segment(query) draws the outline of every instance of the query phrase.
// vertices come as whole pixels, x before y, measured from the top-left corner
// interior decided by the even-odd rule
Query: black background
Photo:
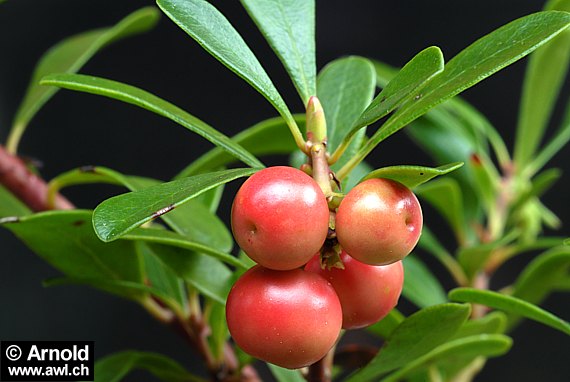
[[[41,288],[41,280],[57,275],[56,271],[42,261],[6,231],[0,230],[0,340],[96,340],[97,357],[125,349],[157,351],[171,356],[189,367],[199,368],[197,359],[177,334],[159,324],[132,303],[83,287]],[[129,105],[95,96],[62,91],[33,120],[20,146],[20,153],[43,161],[42,174],[48,179],[71,168],[89,164],[108,166],[124,173],[168,179],[198,155],[211,147],[207,141],[164,119]],[[541,2],[533,0],[426,1],[414,0],[404,2],[320,0],[317,6],[317,59],[319,68],[338,56],[355,54],[376,58],[393,65],[402,65],[421,49],[434,44],[441,47],[447,60],[476,39],[515,18],[540,10]],[[262,97],[212,58],[164,16],[153,32],[114,44],[95,56],[80,72],[106,77],[139,86],[180,106],[229,135],[276,113]],[[0,138],[4,141],[35,64],[44,51],[64,37],[90,29],[113,24],[135,9],[154,3],[149,0],[97,1],[45,0],[9,0],[0,6]],[[552,329],[527,321],[514,331],[515,345],[506,357],[489,361],[477,381],[565,381],[570,373],[568,338]],[[485,113],[512,146],[525,59],[464,93],[464,97]],[[294,112],[303,109],[283,69],[237,1],[214,1],[247,40]],[[392,164],[431,164],[430,160],[414,146],[404,134],[396,134],[373,153],[371,161],[377,167]],[[118,190],[101,186],[71,188],[65,192],[78,206],[91,208]],[[570,221],[568,202],[570,183],[565,179],[546,195],[545,202],[566,222]],[[511,262],[498,275],[493,285],[498,288],[509,284],[532,254]],[[555,293],[544,302],[544,307],[566,318],[570,317],[567,297]],[[569,170],[567,147],[550,165]],[[227,220],[229,195],[220,210]],[[283,158],[271,158],[266,163],[283,163]],[[133,380],[149,380],[149,376],[134,376]],[[559,104],[555,120],[559,121],[562,108]],[[565,225],[558,234],[569,236]],[[563,91],[568,95],[568,80]]]

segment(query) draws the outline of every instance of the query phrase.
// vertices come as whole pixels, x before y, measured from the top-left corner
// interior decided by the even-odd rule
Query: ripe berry
[[[283,367],[292,369],[304,367],[314,363],[324,357],[337,340],[342,325],[342,314],[340,302],[331,284],[318,275],[298,269],[287,271],[277,271],[264,268],[258,265],[247,271],[234,285],[227,300],[226,315],[229,330],[236,343],[247,353],[257,358]]]
[[[320,248],[328,235],[329,211],[325,196],[315,181],[302,171],[289,167],[270,167],[257,172],[246,181],[239,190],[234,200],[231,219],[234,236],[240,247],[257,263],[268,268],[278,270],[289,270],[303,266]]]
[[[372,265],[386,265],[402,259],[410,253],[419,239],[422,227],[422,213],[420,205],[415,195],[405,186],[397,182],[386,179],[369,179],[359,184],[350,191],[341,202],[336,215],[336,232],[339,243],[348,254],[361,262]]]
[[[319,274],[333,285],[342,306],[343,320],[342,328],[347,329],[355,329],[364,327],[374,324],[383,318],[396,306],[403,287],[404,273],[401,261],[385,266],[373,266],[359,262],[344,252],[340,255],[345,269],[334,268],[322,270],[318,254],[306,265],[305,270]]]

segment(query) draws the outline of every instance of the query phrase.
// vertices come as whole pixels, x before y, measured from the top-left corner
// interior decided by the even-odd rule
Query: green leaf
[[[210,211],[197,200],[190,200],[169,214],[162,216],[163,220],[174,230],[189,240],[193,241],[227,252],[233,248],[233,238],[224,224],[214,213]],[[86,166],[63,173],[52,180],[49,185],[48,200],[53,200],[59,191],[64,187],[72,185],[95,183],[105,183],[121,185],[132,191],[137,191],[160,184],[158,180],[133,176],[124,175],[116,171],[104,167]]]
[[[565,30],[570,23],[570,14],[556,11],[536,13],[516,20],[500,28],[480,39],[461,52],[446,64],[444,71],[431,81],[412,98],[403,105],[388,120],[366,143],[346,166],[352,167],[365,158],[379,143],[434,107],[484,79],[528,54]]]
[[[409,188],[414,188],[438,176],[444,175],[458,169],[463,166],[463,162],[455,162],[434,168],[421,166],[405,165],[394,166],[386,167],[375,170],[364,177],[361,181],[368,180],[366,179],[381,178],[390,179],[398,182]]]
[[[409,300],[419,307],[425,307],[439,304],[447,302],[445,291],[437,279],[424,264],[416,256],[410,255],[403,260],[405,274],[402,294]]]
[[[393,332],[401,323],[406,317],[396,309],[394,307],[383,319],[376,323],[367,327],[366,330],[379,336],[386,339],[390,336]]]
[[[451,114],[454,115],[464,128],[462,128],[472,136],[472,140],[479,154],[489,154],[489,142],[494,151],[500,166],[505,167],[509,165],[511,161],[508,149],[503,139],[495,128],[486,117],[473,106],[459,97],[455,97],[443,103],[440,107],[446,110]]]
[[[183,368],[180,364],[165,356],[155,353],[131,351],[125,351],[107,356],[98,360],[95,364],[94,372],[95,382],[120,382],[131,372],[137,369],[146,370],[162,381],[171,382],[204,382],[204,380],[191,374]]]
[[[149,246],[159,259],[166,265],[179,277],[183,279],[206,296],[224,305],[232,283],[232,272],[220,261],[210,256],[180,248],[150,243]]]
[[[230,23],[214,6],[203,0],[157,0],[157,4],[165,14],[215,58],[247,82],[266,98],[289,124],[294,123],[293,118],[285,103],[263,68],[243,39]]]
[[[428,227],[424,224],[420,238],[418,243],[418,247],[426,251],[436,258],[450,273],[458,285],[466,285],[468,281],[463,269],[456,260],[437,239]]]
[[[58,89],[39,86],[39,80],[50,73],[75,73],[92,57],[100,50],[106,46],[121,39],[144,32],[154,27],[159,18],[159,13],[155,7],[146,7],[132,13],[112,27],[93,30],[69,37],[54,46],[44,54],[36,66],[26,93],[22,102],[16,113],[7,145],[8,150],[14,153],[21,137],[30,121],[42,106],[56,93]]]
[[[475,191],[476,185],[470,159],[473,153],[482,154],[477,150],[479,145],[462,122],[454,115],[445,108],[447,102],[431,110],[423,116],[412,122],[406,132],[416,144],[431,156],[438,163],[446,163],[460,161],[467,163],[463,167],[450,174],[458,183],[463,195],[465,217],[473,220],[477,218],[482,208],[481,201]],[[447,142],[443,146],[441,142]]]
[[[509,351],[512,345],[512,339],[507,336],[499,334],[481,334],[453,340],[438,347],[429,353],[418,358],[409,363],[402,368],[380,381],[385,382],[392,382],[399,381],[410,373],[429,368],[432,365],[441,362],[457,362],[458,360],[475,358],[479,356],[490,357],[494,357],[502,355]]]
[[[570,60],[570,31],[568,28],[532,54],[529,60],[524,81],[520,107],[519,117],[514,148],[514,159],[518,169],[522,170],[533,158],[540,144],[567,73]],[[570,12],[570,1],[565,0],[550,3],[546,9]]]
[[[1,225],[11,231],[33,251],[50,264],[70,277],[83,278],[96,278],[143,283],[142,264],[132,242],[120,241],[108,244],[100,241],[96,236],[90,223],[92,216],[91,211],[77,210],[55,211],[40,213],[20,218],[16,220],[5,220]],[[140,293],[136,293],[130,297],[136,298]]]
[[[457,331],[453,338],[455,339],[467,337],[482,334],[499,334],[504,332],[506,328],[507,318],[504,312],[497,311],[493,311],[480,318],[469,320]]]
[[[335,60],[328,64],[320,71],[317,81],[317,94],[325,112],[327,127],[327,148],[331,153],[336,150],[346,136],[352,137],[356,131],[349,133],[353,124],[371,101],[375,91],[375,75],[374,68],[370,61],[361,57],[351,56]],[[350,157],[361,145],[365,136],[365,128],[354,137],[343,159],[340,163],[344,163],[346,157]],[[336,164],[332,169],[337,169],[340,164]]]
[[[245,8],[285,67],[305,106],[307,104],[309,97],[316,94],[316,86],[315,82],[316,74],[315,51],[315,0],[240,0]]]
[[[468,288],[457,288],[449,291],[449,298],[454,301],[481,304],[496,309],[502,310],[508,313],[520,315],[532,320],[539,322],[570,335],[570,323],[567,322],[547,311],[537,306],[518,298],[491,291]]]
[[[0,219],[11,216],[21,216],[30,215],[32,212],[28,207],[3,186],[0,184]]]
[[[185,315],[188,309],[188,297],[185,290],[185,286],[183,280],[176,275],[171,269],[161,262],[149,246],[141,241],[136,243],[137,248],[143,259],[147,279],[153,290],[157,291],[166,297],[177,305],[180,312]]]
[[[254,155],[260,156],[270,154],[287,154],[293,152],[297,147],[286,129],[286,125],[282,118],[278,117],[262,121],[242,131],[230,139],[240,145]],[[223,150],[219,148],[214,148],[204,154],[194,161],[184,169],[175,177],[176,179],[211,171],[236,161],[233,157]],[[304,128],[305,116],[296,115],[294,120]]]
[[[570,101],[566,107],[566,116],[560,128],[553,137],[539,152],[535,157],[530,158],[530,162],[525,169],[525,176],[531,177],[541,169],[565,146],[570,140]]]
[[[361,115],[352,127],[357,128],[370,125],[392,112],[405,101],[410,98],[438,74],[444,70],[444,58],[440,48],[433,46],[425,49],[419,53],[408,62],[387,84],[376,98],[372,102]]]
[[[147,228],[137,228],[122,236],[122,239],[128,240],[141,241],[148,243],[162,244],[163,245],[185,249],[201,253],[207,255],[231,265],[244,269],[250,268],[240,260],[232,255],[218,250],[198,242],[188,240],[187,238],[174,232],[159,229]]]
[[[458,249],[457,254],[457,260],[461,265],[469,279],[471,279],[476,275],[479,270],[487,264],[488,260],[493,254],[495,250],[504,248],[516,239],[521,234],[516,229],[506,234],[496,241],[469,246]]]
[[[456,235],[459,242],[464,242],[466,236],[465,229],[465,220],[463,206],[463,202],[461,190],[458,184],[453,178],[445,177],[422,185],[414,190],[419,197],[426,200],[445,218]]]
[[[406,365],[444,343],[460,328],[467,319],[470,313],[469,305],[447,303],[422,309],[405,319],[393,332],[374,359],[364,368],[351,375],[347,381],[354,382],[377,381],[381,375]]]
[[[104,241],[111,241],[116,239],[135,228],[157,217],[161,216],[194,197],[208,190],[236,179],[250,175],[257,171],[256,169],[233,169],[212,173],[198,175],[165,183],[138,191],[121,195],[108,199],[97,206],[93,215],[93,223],[96,233]]]
[[[250,153],[234,142],[228,137],[202,121],[174,105],[156,96],[141,89],[122,83],[102,78],[76,74],[55,74],[44,77],[39,84],[54,86],[99,95],[118,100],[143,108],[171,120],[197,134],[225,150],[246,164],[256,168],[264,166]]]
[[[305,380],[301,374],[299,370],[293,370],[287,369],[274,365],[268,362],[267,365],[270,370],[272,374],[278,382],[304,382]]]
[[[560,246],[551,249],[538,256],[531,262],[525,268],[518,277],[513,287],[513,296],[538,305],[551,292],[558,289],[557,285],[564,280],[570,279],[570,247],[566,246]]]
[[[224,360],[224,353],[226,350],[227,342],[230,336],[226,321],[226,312],[225,305],[212,300],[207,302],[205,310],[207,313],[207,319],[210,326],[211,335],[207,338],[215,358],[219,360]]]

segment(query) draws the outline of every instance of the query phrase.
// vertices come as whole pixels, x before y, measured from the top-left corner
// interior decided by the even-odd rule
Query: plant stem
[[[44,180],[29,170],[25,162],[18,157],[7,152],[4,147],[0,145],[0,183],[4,186],[31,209],[36,212],[52,209],[74,209],[73,204],[60,194],[57,195],[53,208],[50,208],[48,201],[48,186]]]
[[[332,382],[332,368],[334,359],[334,355],[335,347],[333,347],[322,359],[311,365],[310,364],[306,378],[307,382]]]
[[[6,149],[11,155],[16,155],[19,143],[24,132],[26,128],[26,123],[18,123],[13,126],[8,136],[6,143]]]
[[[301,132],[294,118],[292,117],[288,117],[290,118],[285,118],[286,120],[287,125],[290,131],[297,146],[302,152],[307,153],[306,148],[305,141]]]

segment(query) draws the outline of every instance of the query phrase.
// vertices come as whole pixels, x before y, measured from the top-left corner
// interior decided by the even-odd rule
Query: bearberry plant
[[[549,0],[544,11],[522,17],[482,37],[446,63],[438,47],[425,48],[399,70],[369,58],[353,56],[336,59],[317,71],[315,55],[315,2],[311,0],[244,0],[240,1],[286,69],[305,109],[293,114],[246,42],[222,13],[206,0],[157,0],[158,6],[138,10],[112,27],[67,38],[48,51],[37,66],[6,143],[0,147],[0,225],[18,237],[41,257],[62,272],[62,277],[45,281],[46,285],[85,284],[136,302],[159,321],[179,328],[204,361],[203,375],[193,375],[179,364],[160,354],[127,351],[99,359],[95,372],[96,381],[120,380],[134,368],[145,368],[164,381],[258,381],[263,360],[278,381],[425,381],[472,381],[488,358],[503,355],[512,347],[510,332],[522,318],[534,320],[570,335],[570,323],[537,306],[551,291],[569,290],[570,250],[564,237],[541,237],[542,225],[557,226],[560,222],[539,198],[560,176],[559,170],[542,170],[570,138],[570,116],[544,146],[541,142],[568,68],[570,53],[570,0]],[[16,154],[21,136],[35,114],[60,88],[90,93],[130,103],[171,120],[216,146],[193,161],[171,181],[163,182],[96,166],[77,167],[46,182]],[[115,41],[153,28],[161,11],[221,63],[252,86],[274,107],[278,117],[262,121],[231,137],[171,103],[138,87],[77,72],[94,53]],[[511,155],[499,132],[474,108],[456,95],[532,52],[523,89],[516,141]],[[408,164],[378,168],[367,157],[381,142],[405,127],[411,138],[438,162],[437,167]],[[93,210],[79,209],[59,192],[66,186],[109,182],[130,191],[103,201]],[[496,291],[489,288],[495,271],[521,252],[545,250],[528,264],[512,285]],[[439,213],[457,242],[453,252],[445,247],[424,220],[420,201]],[[370,355],[342,339],[346,331],[365,328],[382,346]],[[433,255],[457,285],[447,294],[421,258]],[[215,213],[223,196],[233,199],[229,228]],[[265,167],[260,156],[285,153],[290,159],[281,166]],[[405,315],[396,308],[401,295],[418,308]],[[243,182],[236,195],[223,195],[226,182]],[[358,361],[346,362],[336,352],[353,353]]]

